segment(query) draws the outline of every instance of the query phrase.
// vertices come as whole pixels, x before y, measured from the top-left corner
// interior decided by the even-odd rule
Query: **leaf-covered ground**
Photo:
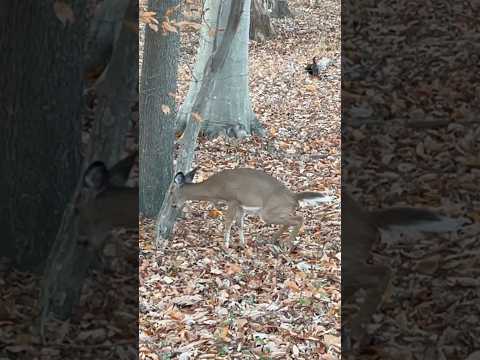
[[[200,168],[196,182],[222,169],[249,167],[261,169],[274,176],[296,191],[312,190],[323,191],[335,195],[336,201],[332,204],[300,210],[306,221],[293,253],[279,251],[269,241],[276,227],[263,224],[258,217],[248,216],[245,223],[246,249],[239,248],[236,227],[232,229],[233,247],[228,252],[223,249],[223,217],[221,211],[208,202],[193,202],[186,205],[184,218],[177,221],[173,238],[164,254],[157,254],[154,247],[153,220],[144,219],[141,226],[140,291],[140,335],[141,359],[338,359],[340,351],[340,115],[340,1],[326,1],[316,8],[307,1],[289,1],[296,17],[274,21],[277,36],[263,43],[250,43],[250,88],[254,110],[267,131],[265,138],[252,137],[238,141],[199,139],[195,162]],[[333,62],[318,79],[310,78],[303,69],[314,55],[330,58]],[[182,60],[178,101],[182,101],[189,86],[191,57],[183,55]],[[181,40],[184,54],[195,53],[194,35],[187,35]],[[156,263],[157,256],[162,256],[161,264]]]
[[[479,230],[480,176],[478,104],[479,48],[478,36],[480,25],[477,19],[478,8],[467,2],[456,3],[452,6],[437,2],[407,2],[389,0],[371,3],[361,8],[347,2],[344,9],[343,55],[350,71],[342,73],[346,90],[341,93],[346,115],[343,119],[345,137],[343,141],[345,166],[342,170],[342,179],[347,187],[363,205],[374,208],[396,205],[409,205],[438,208],[452,217],[467,216],[474,222],[457,234],[411,235],[391,243],[384,249],[379,249],[378,253],[394,272],[391,290],[369,329],[378,343],[364,359],[476,359],[480,356],[479,307]]]

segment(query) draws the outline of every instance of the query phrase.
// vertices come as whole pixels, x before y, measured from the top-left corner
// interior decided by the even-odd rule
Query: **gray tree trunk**
[[[270,20],[270,18],[265,8],[262,0],[251,0],[250,25],[250,30],[249,39],[261,42],[265,40],[274,36],[274,30]]]
[[[10,257],[23,269],[41,271],[50,250],[60,223],[62,214],[76,184],[81,167],[80,147],[81,131],[80,115],[82,107],[84,49],[88,27],[88,20],[86,14],[88,0],[75,2],[73,9],[75,23],[64,26],[55,15],[52,2],[34,1],[9,1],[0,3],[1,48],[5,50],[0,58],[2,92],[0,104],[0,143],[2,158],[0,165],[0,196],[2,204],[0,212],[0,226],[2,230],[0,249],[2,256]]]
[[[288,0],[263,0],[266,5],[266,7],[271,16],[275,18],[293,17],[293,15],[290,10],[288,4]]]
[[[248,75],[248,49],[250,18],[250,1],[246,1],[243,6],[238,30],[229,45],[231,50],[222,67],[216,70],[211,82],[210,94],[202,111],[199,115],[203,118],[201,132],[211,137],[227,132],[231,129],[237,129],[246,134],[256,133],[263,134],[262,128],[253,112],[249,96]],[[200,34],[200,42],[196,62],[193,73],[193,78],[185,101],[179,109],[178,120],[178,128],[183,129],[191,115],[194,103],[204,80],[204,69],[216,47],[222,40],[225,35],[225,31],[221,31],[226,28],[230,10],[233,0],[207,0],[204,5],[205,14],[204,21]],[[212,30],[217,28],[221,30],[216,32]]]
[[[197,113],[202,113],[205,109],[213,91],[213,86],[218,73],[224,66],[230,54],[232,41],[238,32],[245,6],[245,2],[249,2],[251,0],[236,0],[231,2],[227,21],[223,36],[219,42],[214,43],[213,52],[205,64],[202,75],[202,81],[193,103],[192,112]],[[190,170],[193,160],[194,150],[199,132],[201,127],[201,122],[188,118],[187,125],[180,144],[179,155],[177,159],[176,170],[185,172]],[[157,249],[162,250],[167,246],[168,240],[171,236],[175,220],[178,214],[178,210],[172,209],[170,192],[167,192],[158,215],[156,225],[156,243]]]
[[[100,74],[104,71],[111,60],[115,45],[122,27],[122,23],[129,1],[127,0],[104,0],[97,8],[90,28],[89,35],[85,68],[87,74]]]
[[[138,25],[138,11],[137,6],[138,2],[131,0],[127,2],[128,8],[124,10],[123,21],[119,21],[121,28],[118,34],[118,38],[115,42],[114,51],[105,73],[104,81],[98,84],[96,91],[98,99],[98,104],[96,108],[95,125],[92,136],[90,160],[101,160],[109,166],[117,163],[124,155],[126,144],[127,134],[133,123],[132,114],[132,109],[138,98],[138,68],[134,65],[138,64],[138,35],[132,27]]]
[[[173,153],[175,134],[175,125],[176,109],[175,98],[170,94],[175,94],[177,83],[177,72],[179,52],[179,33],[169,32],[163,33],[161,26],[157,33],[146,25],[145,30],[145,40],[141,80],[140,103],[140,114],[141,118],[140,127],[140,212],[147,217],[154,218],[158,213],[173,176]],[[181,0],[150,0],[148,6],[149,11],[155,11],[159,20],[163,19],[167,9],[177,6]]]
[[[99,90],[99,102],[96,123],[92,132],[88,151],[84,160],[84,169],[94,160],[100,160],[111,165],[119,161],[125,146],[125,140],[131,117],[132,101],[136,92],[138,73],[138,34],[131,28],[130,23],[137,24],[138,20],[138,8],[136,0],[130,0],[118,41],[104,82]],[[79,300],[83,283],[89,268],[98,254],[103,248],[105,238],[93,247],[87,246],[79,240],[81,227],[75,211],[82,187],[82,180],[77,178],[76,189],[67,208],[63,214],[62,222],[49,257],[48,266],[45,270],[43,279],[40,308],[40,330],[44,322],[52,313],[56,318],[65,319],[70,316],[74,306]]]

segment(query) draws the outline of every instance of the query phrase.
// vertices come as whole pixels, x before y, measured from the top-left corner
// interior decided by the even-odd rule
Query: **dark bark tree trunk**
[[[138,24],[138,1],[130,0],[118,41],[106,74],[105,80],[98,90],[99,98],[96,120],[92,133],[84,163],[84,168],[94,160],[100,160],[110,166],[116,163],[123,157],[122,152],[125,148],[125,140],[132,116],[132,102],[136,97],[138,78],[138,36],[132,26]],[[56,238],[54,246],[49,256],[48,266],[45,271],[42,285],[41,304],[41,325],[52,312],[56,318],[65,319],[69,317],[74,305],[79,301],[82,286],[88,270],[96,257],[103,248],[106,237],[99,240],[94,246],[86,245],[79,240],[82,227],[74,210],[82,188],[82,184],[80,179],[68,208],[63,215],[62,224]]]
[[[223,36],[215,46],[211,55],[205,63],[202,75],[202,81],[194,99],[191,112],[201,114],[205,109],[211,97],[215,80],[218,73],[224,66],[231,51],[231,43],[240,26],[243,10],[246,2],[251,0],[236,0],[229,3],[231,4]],[[179,149],[176,167],[176,171],[180,171],[187,172],[191,167],[198,135],[201,128],[201,122],[194,119],[190,115],[187,121],[187,125],[182,138]],[[176,210],[171,207],[172,200],[168,191],[158,215],[156,225],[156,247],[160,250],[165,248],[172,233],[174,223],[180,209]]]
[[[250,23],[250,31],[249,35],[250,39],[261,42],[265,40],[274,36],[274,30],[267,12],[263,4],[263,0],[251,0]]]
[[[140,158],[140,212],[147,217],[154,218],[158,213],[173,176],[173,155],[175,132],[176,105],[174,96],[177,85],[177,72],[179,52],[179,34],[174,32],[163,32],[162,27],[156,32],[145,26],[145,41],[142,67],[140,101],[140,141],[141,145]],[[180,0],[149,0],[148,9],[157,13],[157,17],[161,22],[167,10],[178,5]],[[174,14],[174,20],[179,14]]]
[[[82,105],[84,49],[88,27],[86,12],[88,0],[77,1],[72,8],[75,22],[64,25],[55,15],[53,2],[33,1],[9,1],[0,3],[1,47],[3,51],[0,59],[2,92],[0,104],[0,141],[3,159],[0,165],[0,188],[2,203],[0,214],[0,225],[2,229],[1,254],[14,259],[21,268],[40,271],[43,267],[59,226],[62,214],[78,179],[81,165],[80,149],[81,129],[80,116]]]
[[[124,156],[127,134],[133,124],[132,109],[138,98],[138,44],[138,35],[134,29],[138,23],[137,0],[131,0],[127,3],[128,7],[124,12],[123,19],[118,23],[123,24],[119,32],[108,67],[105,72],[105,80],[98,84],[96,91],[98,99],[98,104],[96,108],[95,125],[92,136],[90,160],[100,160],[110,166],[116,163]]]

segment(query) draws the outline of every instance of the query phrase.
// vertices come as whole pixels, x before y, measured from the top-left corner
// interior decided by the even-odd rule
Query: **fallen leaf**
[[[177,297],[172,299],[172,303],[179,306],[190,306],[198,303],[202,300],[202,296],[197,294],[198,295],[186,295]]]
[[[235,322],[236,325],[239,330],[240,330],[247,324],[248,324],[249,321],[245,319],[241,318],[242,319],[237,319]]]
[[[178,33],[178,31],[176,27],[169,22],[167,21],[163,21],[162,24],[162,29],[164,33],[172,32],[174,33]]]
[[[231,340],[229,336],[229,330],[228,326],[222,326],[224,327],[217,328],[216,332],[215,332],[218,337],[222,340],[226,342],[230,342]]]
[[[159,28],[157,24],[151,23],[150,24],[149,22],[148,27],[155,32],[158,32]]]
[[[238,264],[230,263],[231,264],[227,264],[226,269],[226,274],[230,276],[235,274],[241,272],[242,268]]]
[[[172,284],[175,280],[172,278],[168,276],[164,276],[163,278],[163,282],[167,284]]]
[[[53,4],[55,14],[57,18],[61,21],[64,26],[69,22],[72,24],[74,23],[75,19],[74,13],[70,5],[62,1],[55,1],[54,6]]]
[[[323,337],[323,339],[324,343],[328,346],[331,346],[340,347],[341,343],[340,337],[335,335],[327,334],[326,333]]]
[[[168,316],[173,319],[178,321],[182,321],[185,317],[185,314],[180,311],[177,309],[172,309],[167,312],[167,314]]]
[[[212,218],[217,218],[222,215],[224,214],[220,211],[216,209],[213,209],[208,212],[208,216]]]
[[[443,256],[439,255],[433,255],[433,256],[420,260],[413,268],[413,270],[417,271],[424,274],[433,274],[438,270],[440,262],[443,258]]]
[[[297,292],[301,291],[300,287],[293,281],[291,280],[286,280],[284,284],[286,286],[291,290]]]

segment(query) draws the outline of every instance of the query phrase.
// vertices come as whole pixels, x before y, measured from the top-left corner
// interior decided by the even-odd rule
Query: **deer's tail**
[[[387,230],[392,230],[399,229],[426,232],[435,232],[456,231],[468,221],[464,218],[460,218],[456,219],[441,215],[433,211],[427,209],[407,208],[391,208],[370,212],[369,215],[370,219],[374,222],[377,227]]]
[[[332,196],[328,195],[318,192],[301,192],[295,194],[296,199],[299,203],[300,207],[312,206],[316,206],[320,204],[329,203],[334,199]]]

